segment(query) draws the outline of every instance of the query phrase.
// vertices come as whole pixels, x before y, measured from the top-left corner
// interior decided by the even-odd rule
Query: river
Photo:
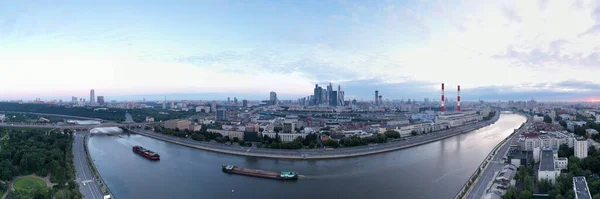
[[[337,198],[453,198],[493,147],[527,120],[524,116],[503,112],[497,122],[481,129],[438,141],[406,149],[360,157],[324,160],[282,160],[247,157],[210,152],[178,145],[138,135],[94,135],[89,140],[88,146],[92,157],[101,175],[117,199],[157,198]],[[225,163],[255,169],[279,171],[295,171],[302,175],[298,181],[281,181],[228,174],[221,172],[221,165]],[[161,154],[161,161],[153,162],[133,153],[131,148],[135,145],[140,145]]]

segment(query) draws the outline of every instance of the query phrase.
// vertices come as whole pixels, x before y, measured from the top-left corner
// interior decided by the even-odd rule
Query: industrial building
[[[435,122],[436,124],[443,123],[447,123],[450,127],[454,127],[466,124],[473,123],[483,120],[483,115],[478,114],[474,111],[469,111],[467,112],[461,112],[449,114],[445,114],[437,116]]]

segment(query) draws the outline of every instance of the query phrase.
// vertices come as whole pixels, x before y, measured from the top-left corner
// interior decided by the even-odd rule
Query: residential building
[[[586,179],[584,176],[577,176],[573,177],[573,187],[575,195],[575,199],[592,199]]]
[[[193,124],[190,124],[189,129],[191,131],[200,131],[202,127],[203,126],[196,123]]]
[[[256,122],[255,124],[247,124],[245,128],[245,132],[259,132],[260,127],[259,126]]]
[[[101,105],[104,105],[105,103],[105,101],[104,96],[97,96],[97,103]]]
[[[555,157],[552,150],[544,150],[542,151],[541,151],[539,168],[538,173],[538,181],[545,179],[549,181],[553,184],[556,182],[556,178],[560,175],[560,169],[557,169],[555,165],[555,160],[554,162]]]
[[[218,110],[217,109],[216,101],[213,100],[211,104],[211,112],[214,113]]]
[[[187,120],[175,119],[177,120],[171,120],[165,121],[164,127],[168,129],[177,129],[182,130],[189,129],[191,122]]]
[[[0,114],[0,121],[3,122],[4,122],[5,118],[6,118],[5,114]]]
[[[597,135],[599,132],[597,130],[593,129],[586,129],[586,134],[588,138],[592,138],[593,135]]]
[[[152,117],[146,116],[145,122],[154,122],[154,117]]]
[[[196,108],[195,106],[195,110],[196,112],[200,112],[204,111],[202,112],[209,113],[210,111],[210,107],[204,106],[197,106]]]
[[[587,157],[588,155],[588,142],[584,139],[577,139],[575,142],[574,152],[576,157],[581,159]]]
[[[227,110],[224,109],[220,109],[216,111],[216,120],[219,121],[226,121],[227,119]]]
[[[248,101],[246,100],[242,100],[242,107],[247,108],[248,106]]]

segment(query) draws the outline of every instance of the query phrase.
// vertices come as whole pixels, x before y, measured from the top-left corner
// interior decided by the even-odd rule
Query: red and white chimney
[[[458,85],[457,100],[458,100],[457,103],[457,111],[461,112],[459,111],[461,111],[460,100],[460,85]]]
[[[445,111],[445,105],[444,90],[444,83],[442,83],[442,88],[441,103],[441,112],[444,113]]]

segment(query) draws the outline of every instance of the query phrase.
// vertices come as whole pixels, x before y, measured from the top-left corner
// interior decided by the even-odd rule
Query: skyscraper
[[[242,106],[245,108],[248,107],[248,101],[244,99],[242,102]]]
[[[90,92],[90,98],[89,103],[93,105],[95,103],[94,99],[95,101],[95,93],[94,89],[91,89]]]
[[[337,96],[338,96],[337,91],[332,91],[331,94],[330,106],[336,106],[338,105],[338,101]]]
[[[277,96],[276,92],[272,91],[270,93],[270,100],[269,100],[271,104],[272,105],[276,105],[277,103]]]
[[[164,100],[162,104],[162,109],[166,109],[166,97],[165,95]]]
[[[326,96],[327,96],[325,100],[327,101],[327,104],[334,104],[332,103],[333,95],[333,87],[331,83],[331,81],[327,87]]]
[[[170,107],[171,109],[175,108],[175,106],[174,101],[171,101],[170,103]]]
[[[379,93],[377,89],[375,92],[375,104],[378,105],[379,103]]]
[[[238,101],[236,97],[234,97],[234,104],[236,104],[237,106],[238,102]]]

